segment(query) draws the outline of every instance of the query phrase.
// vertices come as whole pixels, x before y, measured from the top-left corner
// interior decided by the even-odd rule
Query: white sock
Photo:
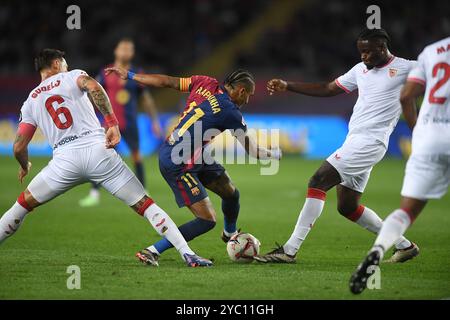
[[[15,233],[20,226],[24,218],[29,211],[23,207],[16,201],[15,204],[1,217],[0,222],[0,243],[5,239]]]
[[[291,255],[295,255],[311,229],[316,220],[320,216],[324,206],[326,193],[320,190],[316,189],[308,189],[308,195],[301,211],[294,230],[290,238],[283,247],[286,254]]]
[[[364,209],[360,216],[355,222],[362,227],[376,234],[378,234],[381,229],[383,222],[381,218],[372,210],[367,207],[361,206],[357,209],[356,214],[360,213],[357,211]],[[396,240],[394,244],[397,249],[404,249],[409,247],[413,244],[403,236]]]
[[[160,253],[156,248],[154,245],[150,245],[152,246],[147,247],[147,251],[148,250],[152,252],[158,254],[156,255],[160,255]]]
[[[234,235],[238,234],[238,231],[237,230],[231,233],[230,233],[225,230],[223,230],[223,231],[225,235],[225,236],[230,237],[234,236]]]
[[[95,188],[91,188],[90,193],[89,192],[90,197],[92,197],[98,200],[100,197],[100,193],[99,189]]]
[[[182,257],[186,253],[191,255],[195,253],[190,249],[190,248],[176,225],[166,212],[154,203],[146,209],[144,213],[144,217],[147,218],[153,227],[158,233],[160,235],[164,237],[175,247]]]
[[[383,248],[385,252],[404,234],[412,222],[410,217],[407,212],[401,209],[397,209],[388,216],[383,223],[383,225],[374,243],[374,247],[379,246]]]

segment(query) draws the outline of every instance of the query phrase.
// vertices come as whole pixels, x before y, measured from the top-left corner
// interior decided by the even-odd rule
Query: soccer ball
[[[229,256],[232,261],[240,263],[249,263],[253,262],[253,257],[259,254],[260,245],[260,241],[252,235],[248,233],[239,233],[232,237],[227,244],[227,251]]]

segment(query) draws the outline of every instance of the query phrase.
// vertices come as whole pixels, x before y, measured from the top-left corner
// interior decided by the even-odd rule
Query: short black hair
[[[235,71],[234,71],[228,75],[225,79],[224,84],[232,87],[233,88],[235,84],[240,84],[244,85],[247,89],[249,89],[255,86],[255,81],[254,76],[248,71],[243,69],[239,69]]]
[[[35,64],[35,70],[39,72],[46,68],[50,68],[52,63],[55,59],[63,59],[66,53],[60,50],[47,48],[42,50],[41,50],[34,60]]]
[[[123,37],[119,39],[116,44],[116,48],[120,43],[124,42],[128,42],[134,44],[134,40],[132,38],[128,37]]]
[[[366,28],[359,34],[357,39],[360,40],[370,40],[379,39],[383,41],[388,45],[389,45],[391,40],[389,35],[385,30],[381,28],[375,29],[370,29]]]

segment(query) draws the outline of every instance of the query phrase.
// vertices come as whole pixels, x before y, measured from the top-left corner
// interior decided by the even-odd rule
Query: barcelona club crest
[[[191,189],[191,192],[193,196],[196,196],[200,194],[200,191],[198,187],[195,187]]]
[[[393,68],[389,68],[389,76],[392,78],[396,76],[397,75],[397,71],[399,70]]]

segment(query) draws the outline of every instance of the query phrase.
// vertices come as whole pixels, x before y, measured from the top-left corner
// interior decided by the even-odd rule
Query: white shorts
[[[96,144],[88,147],[78,148],[66,148],[58,150],[54,153],[53,158],[49,163],[29,184],[28,189],[33,196],[38,202],[42,203],[46,202],[55,197],[80,184],[90,181],[100,185],[130,206],[135,204],[144,197],[146,193],[142,185],[138,180],[133,173],[114,149],[106,149],[104,145],[100,144]]]
[[[407,162],[401,195],[403,196],[420,200],[434,199],[438,199],[445,195],[448,189],[450,181],[450,155],[417,155],[413,153]]]
[[[386,152],[386,147],[382,142],[371,137],[359,135],[352,135],[347,137],[343,145],[327,158],[327,162],[331,164],[338,172],[342,180],[341,185],[361,193],[363,192],[368,182],[372,168],[376,164],[383,158]]]

